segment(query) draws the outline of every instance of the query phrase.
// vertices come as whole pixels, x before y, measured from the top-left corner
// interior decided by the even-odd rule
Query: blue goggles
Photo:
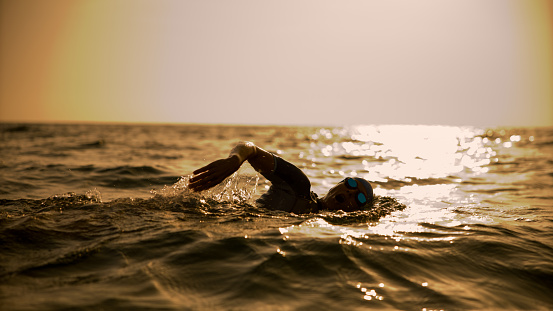
[[[358,182],[354,179],[349,177],[344,179],[344,183],[347,188],[352,189],[358,189]],[[358,206],[360,207],[364,206],[368,201],[366,195],[361,192],[360,192],[355,196]]]

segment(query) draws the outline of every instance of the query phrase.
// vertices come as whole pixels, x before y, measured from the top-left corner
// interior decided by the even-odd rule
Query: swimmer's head
[[[365,209],[366,208],[372,207],[374,195],[373,193],[373,189],[369,182],[362,178],[356,177],[352,178],[348,177],[329,190],[329,192],[320,200],[326,210],[342,210],[348,212]]]

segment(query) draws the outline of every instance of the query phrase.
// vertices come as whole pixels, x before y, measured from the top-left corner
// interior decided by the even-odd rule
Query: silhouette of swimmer
[[[248,161],[252,167],[271,182],[271,186],[268,191],[257,200],[258,205],[273,210],[281,210],[297,214],[317,212],[321,210],[342,210],[346,212],[361,210],[372,207],[374,198],[373,189],[369,182],[362,178],[346,178],[330,189],[327,194],[320,198],[311,190],[311,183],[305,174],[297,167],[284,159],[261,148],[250,142],[241,142],[234,147],[227,158],[217,160],[193,172],[189,186],[191,190],[199,192],[215,186],[238,170],[244,161]]]

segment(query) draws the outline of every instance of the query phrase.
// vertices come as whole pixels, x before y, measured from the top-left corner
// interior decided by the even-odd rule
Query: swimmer
[[[342,211],[349,212],[372,207],[374,197],[372,187],[369,182],[362,178],[346,178],[330,189],[327,194],[320,198],[311,191],[311,183],[305,174],[297,167],[284,159],[261,148],[250,142],[241,142],[234,147],[227,158],[217,160],[201,168],[194,171],[190,181],[189,188],[197,192],[206,190],[218,184],[238,170],[245,161],[249,162],[253,168],[271,182],[271,188],[256,201],[259,205],[268,209],[279,210],[297,214],[314,213],[321,210]]]

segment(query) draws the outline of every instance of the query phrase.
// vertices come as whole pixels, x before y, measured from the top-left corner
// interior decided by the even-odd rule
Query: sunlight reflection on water
[[[392,178],[397,180],[431,178],[442,178],[460,173],[466,169],[474,170],[489,163],[489,158],[493,156],[492,148],[485,148],[479,135],[483,134],[481,130],[470,128],[438,126],[416,126],[395,125],[391,126],[380,126],[376,127],[360,126],[352,128],[351,138],[366,142],[369,136],[374,143],[372,146],[375,152],[375,156],[388,160],[384,163],[375,165],[368,161],[363,164],[367,168],[372,168],[379,180],[385,180]]]
[[[368,126],[362,125],[331,130],[323,129],[311,136],[312,141],[309,153],[301,153],[299,157],[312,162],[312,167],[328,164],[343,164],[340,169],[328,167],[323,174],[329,177],[337,176],[327,184],[334,184],[337,179],[345,175],[359,176],[375,182],[385,183],[391,180],[409,182],[418,179],[457,177],[464,174],[480,174],[488,172],[486,166],[490,164],[496,153],[489,145],[489,140],[482,138],[483,130],[469,127],[396,125]],[[517,140],[517,136],[512,136],[513,141]]]
[[[487,145],[481,135],[485,133],[483,130],[469,127],[393,125],[369,126],[362,125],[335,129],[322,129],[312,136],[311,150],[307,154],[301,153],[299,158],[304,158],[318,164],[323,164],[327,158],[332,165],[325,170],[322,185],[327,189],[346,176],[360,176],[372,182],[377,195],[386,195],[398,198],[413,211],[410,219],[414,220],[414,224],[421,222],[434,223],[451,219],[452,213],[442,208],[452,203],[471,203],[471,198],[463,193],[459,193],[455,187],[468,176],[473,177],[487,172],[491,160],[495,155],[495,151]]]
[[[505,195],[502,189],[507,187],[517,189],[512,185],[526,181],[528,176],[520,174],[516,175],[502,174],[495,176],[491,169],[511,154],[525,150],[516,151],[517,144],[532,143],[535,138],[529,133],[521,133],[514,130],[487,130],[470,127],[410,125],[390,125],[370,126],[363,125],[337,128],[319,129],[309,136],[309,149],[299,152],[299,161],[306,161],[303,168],[314,178],[313,188],[316,193],[323,193],[346,176],[357,176],[365,178],[371,182],[377,195],[394,197],[407,206],[405,210],[395,212],[364,228],[347,229],[329,224],[319,219],[286,229],[288,238],[290,233],[298,233],[321,237],[337,236],[342,244],[360,246],[367,235],[385,236],[400,239],[423,239],[419,236],[415,238],[409,233],[438,233],[439,237],[425,237],[424,239],[438,239],[451,241],[467,233],[465,229],[442,231],[438,228],[469,228],[473,224],[488,224],[503,215],[503,210],[495,214],[477,212],[486,199],[494,203]],[[497,178],[497,183],[484,183],[481,181]]]
[[[346,176],[359,176],[371,181],[377,195],[390,196],[396,198],[409,208],[394,213],[358,232],[343,232],[343,229],[317,223],[317,234],[329,235],[332,230],[341,234],[341,242],[354,245],[360,241],[348,237],[359,238],[369,234],[404,238],[407,233],[436,232],[437,228],[430,228],[423,224],[435,224],[440,226],[451,227],[477,223],[490,223],[490,217],[458,213],[455,206],[469,206],[481,203],[483,199],[477,194],[464,192],[459,185],[473,179],[479,189],[478,178],[483,174],[488,174],[492,163],[498,162],[497,148],[509,148],[524,140],[521,135],[514,133],[507,135],[505,139],[495,137],[496,133],[472,127],[393,125],[367,126],[363,125],[333,129],[321,129],[311,136],[311,150],[300,153],[300,158],[310,161],[319,169],[324,169],[321,185],[315,184],[314,188],[327,189]],[[454,237],[440,235],[440,239],[454,239]],[[302,224],[306,226],[313,228],[313,224]]]

